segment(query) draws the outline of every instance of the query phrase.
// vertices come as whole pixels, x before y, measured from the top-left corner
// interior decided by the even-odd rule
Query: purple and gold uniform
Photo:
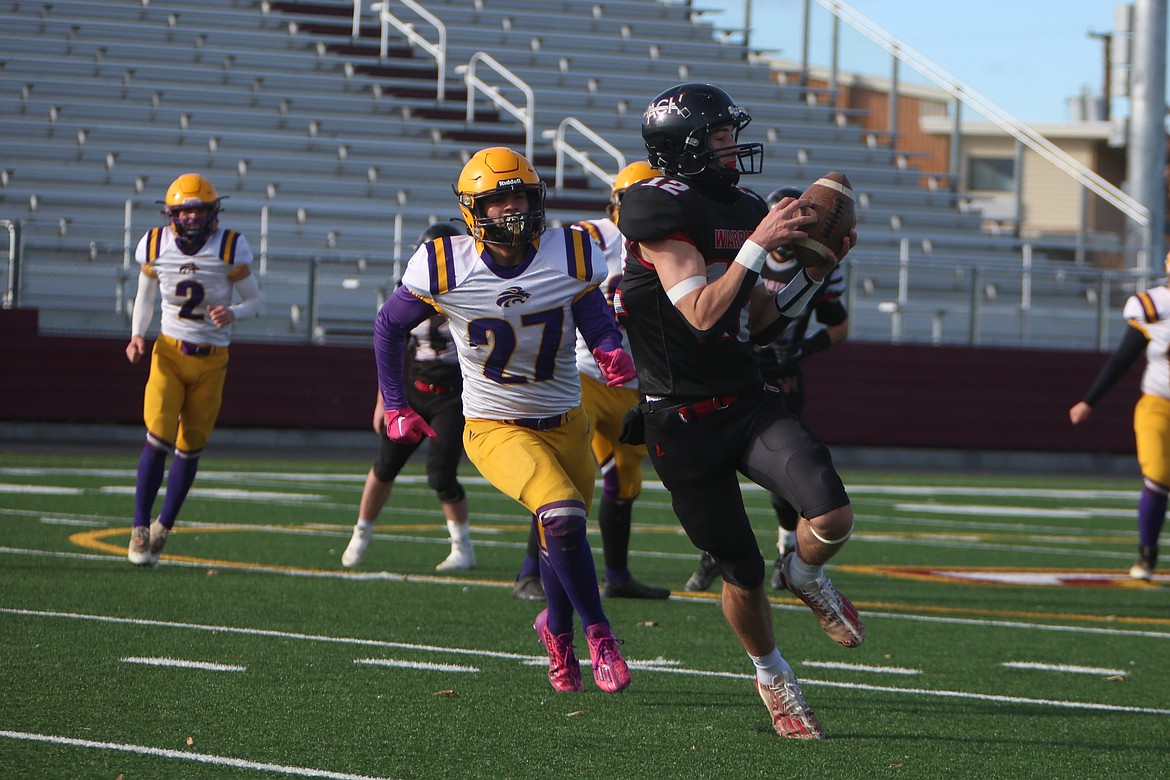
[[[141,271],[132,314],[131,338],[125,352],[131,363],[137,363],[145,351],[145,337],[157,300],[161,297],[160,333],[155,341],[143,402],[146,442],[138,466],[134,521],[128,557],[136,566],[156,564],[195,476],[199,457],[215,425],[221,407],[232,322],[240,318],[259,316],[263,304],[257,280],[251,273],[252,253],[242,233],[218,227],[220,200],[212,183],[197,173],[186,173],[174,181],[166,193],[164,212],[170,225],[150,229],[139,241],[135,255]],[[167,492],[160,516],[151,524],[152,509],[163,479],[167,454],[173,448],[175,455],[167,480]],[[242,299],[233,305],[233,293]]]
[[[1164,525],[1170,488],[1170,287],[1159,286],[1130,297],[1124,306],[1123,315],[1128,325],[1120,343],[1079,403],[1069,413],[1075,425],[1087,418],[1092,407],[1143,353],[1147,360],[1141,381],[1141,395],[1135,406],[1133,421],[1137,455],[1143,479],[1143,487],[1138,507],[1139,552],[1137,561],[1129,572],[1133,579],[1151,580],[1157,562],[1159,538]]]
[[[175,235],[169,227],[156,227],[147,232],[139,242],[135,255],[146,284],[154,282],[161,296],[160,334],[154,345],[151,371],[144,396],[144,417],[148,433],[159,443],[191,454],[202,450],[213,429],[221,404],[232,326],[218,327],[207,317],[210,306],[230,306],[235,282],[250,275],[253,255],[244,235],[230,229],[215,229],[200,249],[190,255],[178,247]]]

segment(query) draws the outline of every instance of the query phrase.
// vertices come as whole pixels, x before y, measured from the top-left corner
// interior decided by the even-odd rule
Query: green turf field
[[[554,694],[531,623],[540,605],[509,598],[529,527],[523,511],[465,470],[479,568],[465,576],[435,576],[448,548],[439,510],[417,468],[399,482],[360,571],[340,567],[368,462],[362,452],[348,462],[207,459],[159,567],[133,568],[125,559],[136,458],[0,454],[0,769],[10,778],[704,778],[1170,778],[1170,577],[1146,585],[1126,578],[1136,550],[1137,479],[857,472],[845,474],[858,517],[855,537],[830,566],[832,579],[863,613],[869,633],[862,647],[846,651],[824,636],[810,612],[791,596],[771,591],[778,637],[827,733],[822,743],[779,740],[751,685],[751,665],[723,620],[716,595],[680,592],[698,557],[672,518],[667,495],[651,481],[636,506],[631,566],[640,580],[676,589],[669,602],[606,601],[607,610],[634,672],[631,689],[611,697],[596,690],[586,669],[584,694]],[[762,491],[746,492],[767,560],[774,555],[775,524]],[[591,535],[600,570],[600,540]]]

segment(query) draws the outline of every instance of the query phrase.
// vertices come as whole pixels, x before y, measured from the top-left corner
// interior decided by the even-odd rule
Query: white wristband
[[[744,242],[735,258],[735,262],[740,264],[749,270],[758,274],[762,268],[769,253],[762,247],[749,239]]]

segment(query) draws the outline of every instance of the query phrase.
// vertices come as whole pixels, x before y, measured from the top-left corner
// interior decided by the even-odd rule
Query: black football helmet
[[[751,116],[723,90],[713,85],[700,83],[685,83],[667,89],[652,100],[643,114],[642,133],[650,164],[672,175],[734,186],[742,173],[754,174],[762,171],[763,143],[738,143],[739,133],[751,122]],[[717,150],[711,149],[708,140],[711,130],[730,126],[737,143]],[[729,158],[735,158],[736,167],[725,167],[723,163]]]
[[[462,222],[457,223],[452,221],[445,222],[436,222],[429,225],[420,235],[417,242],[420,246],[429,241],[442,237],[451,236],[468,235],[467,229]]]
[[[761,277],[770,280],[785,282],[789,281],[800,268],[793,251],[793,244],[781,244],[766,257],[764,267],[761,271]],[[799,199],[803,193],[800,189],[789,186],[778,188],[769,193],[766,199],[767,207],[772,208],[785,198]]]
[[[803,193],[799,188],[788,186],[774,189],[766,198],[766,202],[769,208],[773,207],[783,199],[788,198],[799,199]]]

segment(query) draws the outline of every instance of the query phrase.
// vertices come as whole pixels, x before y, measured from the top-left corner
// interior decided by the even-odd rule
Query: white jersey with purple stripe
[[[563,228],[550,228],[542,233],[519,266],[499,267],[471,236],[446,237],[423,244],[411,258],[401,280],[405,289],[438,309],[448,320],[458,351],[463,380],[463,407],[466,418],[503,420],[551,416],[568,411],[580,405],[580,382],[574,355],[577,324],[571,305],[579,296],[606,281],[607,268],[603,256],[585,232]]]
[[[604,254],[609,274],[601,287],[606,299],[612,307],[613,297],[622,279],[624,256],[624,238],[613,221],[607,218],[576,222],[570,227],[587,232]],[[607,383],[583,337],[578,333],[576,345],[576,359],[579,372],[605,385]],[[622,345],[626,352],[630,352],[629,341],[622,329]],[[636,378],[627,383],[622,387],[634,389],[638,387]]]
[[[208,308],[219,305],[230,306],[233,301],[233,285],[253,259],[252,251],[243,235],[231,229],[216,229],[198,251],[190,255],[179,249],[171,227],[155,227],[142,236],[136,248],[136,259],[144,273],[158,280],[161,294],[161,315],[160,330],[163,334],[182,341],[218,346],[229,346],[231,326],[217,327],[207,315]]]
[[[1129,324],[1142,332],[1148,339],[1146,350],[1147,363],[1141,379],[1141,392],[1170,400],[1170,287],[1159,286],[1130,297],[1125,304],[1123,315]]]

